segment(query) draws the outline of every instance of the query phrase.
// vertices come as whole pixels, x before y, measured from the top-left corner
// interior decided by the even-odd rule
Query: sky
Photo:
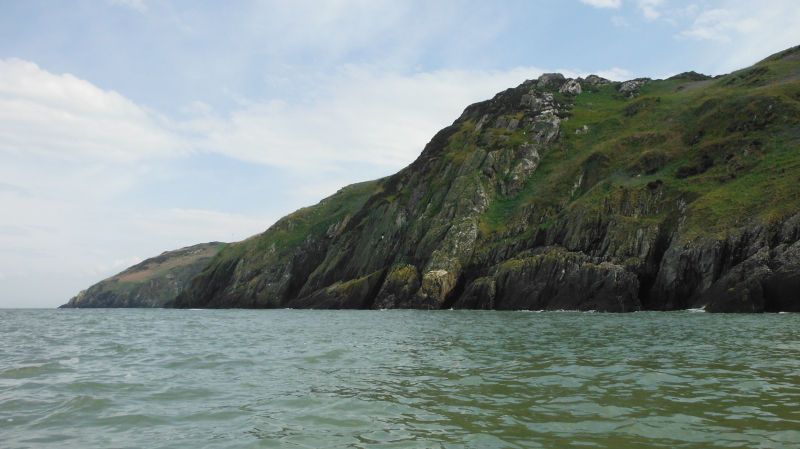
[[[263,231],[282,216],[315,203],[346,185],[391,175],[413,161],[436,131],[452,123],[465,107],[549,71],[573,77],[594,73],[618,81],[640,77],[663,78],[690,70],[712,75],[729,73],[800,43],[800,3],[796,0],[507,0],[503,1],[453,0],[178,1],[162,0],[0,0],[0,308],[57,307],[93,284],[143,260],[170,250],[208,241],[239,241]]]

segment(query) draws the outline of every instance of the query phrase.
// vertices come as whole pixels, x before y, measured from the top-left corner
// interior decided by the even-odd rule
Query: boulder
[[[537,88],[543,88],[560,89],[561,87],[566,81],[565,77],[559,73],[545,73],[538,78]]]
[[[592,74],[582,81],[583,84],[595,86],[603,86],[613,83],[609,80],[596,75]]]
[[[555,109],[555,104],[553,95],[550,93],[540,93],[533,90],[522,96],[520,104],[530,109],[531,112],[536,113]]]
[[[578,95],[582,93],[582,89],[581,85],[577,80],[569,79],[562,86],[558,91],[563,94]]]
[[[638,94],[641,87],[653,81],[649,78],[639,78],[632,80],[626,81],[620,84],[617,88],[618,92],[625,94],[630,98],[634,98]]]
[[[530,131],[529,136],[530,141],[543,145],[551,143],[560,135],[560,125],[561,121],[555,114],[544,114],[533,119],[533,125]]]

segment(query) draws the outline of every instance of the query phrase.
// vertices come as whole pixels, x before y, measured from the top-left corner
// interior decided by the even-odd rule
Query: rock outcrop
[[[540,89],[552,89],[556,90],[560,89],[563,84],[567,81],[563,75],[559,73],[545,73],[538,78],[538,82],[536,87]]]
[[[582,93],[582,89],[581,85],[579,81],[572,79],[568,79],[562,86],[558,91],[563,94],[578,95]]]
[[[588,85],[594,86],[598,86],[598,87],[607,85],[612,84],[612,81],[595,75],[590,75],[584,80],[578,78],[578,82]]]
[[[628,81],[627,81],[620,84],[617,89],[621,93],[625,94],[630,98],[634,98],[638,94],[641,87],[652,82],[651,78],[640,78]]]

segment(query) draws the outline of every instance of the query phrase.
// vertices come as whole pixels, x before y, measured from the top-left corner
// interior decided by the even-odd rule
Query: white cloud
[[[282,52],[287,55],[312,49],[320,52],[316,56],[319,63],[338,60],[347,53],[377,46],[393,45],[398,32],[403,33],[402,42],[406,45],[414,45],[431,32],[431,27],[420,26],[429,21],[443,18],[440,10],[447,7],[431,2],[423,8],[425,13],[421,14],[407,2],[363,0],[294,0],[290,1],[266,1],[250,2],[248,17],[241,24],[242,30],[251,35],[261,37],[271,50]],[[413,29],[409,29],[407,19],[414,13]],[[450,16],[454,15],[451,8]],[[280,43],[275,45],[270,42]]]
[[[405,75],[365,65],[344,65],[335,73],[309,77],[306,96],[294,101],[244,102],[242,107],[223,118],[204,102],[193,102],[182,109],[193,118],[177,123],[167,121],[113,91],[106,91],[68,74],[55,76],[30,62],[12,59],[0,63],[0,151],[21,156],[43,157],[47,160],[63,160],[82,164],[67,174],[70,183],[83,179],[103,179],[103,189],[87,185],[85,194],[93,196],[122,191],[134,183],[146,166],[133,166],[118,170],[99,163],[122,167],[121,163],[185,156],[196,150],[218,153],[241,160],[269,166],[299,170],[308,174],[341,169],[343,165],[360,164],[383,168],[388,172],[399,169],[413,161],[435,132],[451,123],[468,104],[489,98],[499,91],[541,74],[544,70],[534,67],[520,67],[506,71],[445,70]],[[597,74],[614,79],[625,78],[628,72],[617,68]],[[27,192],[26,188],[4,183],[0,191]],[[563,71],[569,77],[588,73]]]
[[[635,0],[639,8],[646,19],[650,20],[654,20],[659,18],[662,14],[656,9],[664,3],[664,0]]]
[[[181,235],[183,241],[187,241],[191,244],[219,241],[229,242],[242,240],[266,230],[278,217],[254,217],[237,214],[229,214],[216,211],[185,209],[171,209],[169,210],[158,210],[139,214],[132,224],[142,231],[152,235],[174,236]]]
[[[665,0],[632,0],[638,7],[647,20],[653,20],[658,19],[662,14],[656,9],[663,4]],[[622,0],[579,0],[583,3],[599,8],[610,8],[619,9],[622,5]],[[623,17],[615,17],[611,19],[615,26],[624,26],[628,24]]]
[[[124,267],[126,268],[142,262],[142,259],[137,256],[133,256],[125,259],[117,259],[110,265],[115,268],[120,267]]]
[[[4,236],[13,237],[26,237],[31,235],[31,231],[24,227],[12,225],[0,225],[0,235]]]
[[[597,8],[618,8],[622,5],[622,0],[579,0],[583,3],[593,6]]]
[[[193,148],[220,153],[245,161],[273,166],[312,169],[330,168],[337,163],[360,163],[399,168],[413,160],[430,137],[453,120],[467,104],[490,97],[498,91],[541,73],[538,68],[519,68],[504,72],[448,71],[402,75],[362,65],[345,65],[334,74],[314,76],[312,92],[299,101],[244,102],[241,108],[222,119],[207,103],[193,102],[182,111],[195,117],[180,123],[171,123],[113,91],[106,91],[69,74],[55,75],[39,68],[36,64],[16,59],[0,60],[0,151],[21,155],[33,155],[54,160],[118,163],[187,155]]]
[[[128,7],[137,11],[143,13],[147,11],[147,6],[145,5],[143,0],[109,0],[111,4],[115,4],[123,6]]]
[[[113,91],[105,91],[70,74],[56,75],[41,69],[34,63],[12,58],[0,61],[0,151],[36,155],[65,160],[85,159],[96,161],[128,162],[139,159],[180,154],[187,152],[180,140],[167,130],[159,117]]]
[[[629,24],[627,20],[623,17],[619,16],[613,16],[611,20],[615,27],[625,27],[629,26]]]
[[[715,43],[715,48],[707,55],[707,60],[716,67],[713,73],[724,73],[751,65],[767,56],[798,44],[800,39],[800,2],[779,0],[764,0],[757,2],[742,0],[726,0],[718,3],[716,9],[704,11],[696,17],[690,28],[676,35],[677,39],[687,39]]]
[[[696,4],[692,4],[683,9],[679,9],[674,12],[676,16],[683,17],[690,17],[694,16],[697,12],[699,8]]]
[[[625,69],[614,67],[614,68],[606,70],[599,71],[594,74],[604,78],[614,81],[626,81],[632,79],[633,76],[631,72]]]
[[[87,270],[87,273],[91,275],[95,275],[99,272],[104,273],[114,269],[114,273],[107,273],[112,275],[122,271],[127,268],[136,264],[142,261],[139,257],[135,256],[127,258],[114,260],[112,263],[108,263],[100,264],[96,266],[95,270]]]
[[[31,196],[30,192],[26,189],[22,187],[16,185],[5,183],[0,182],[0,195],[5,194],[13,195],[21,197],[29,197]]]
[[[679,34],[680,38],[688,38],[698,40],[711,40],[725,42],[730,42],[732,33],[745,34],[758,30],[762,25],[759,20],[751,16],[744,18],[742,12],[722,9],[716,9],[702,13],[694,22],[692,28]]]
[[[314,91],[302,100],[290,103],[279,100],[253,104],[232,113],[230,119],[206,117],[183,124],[185,130],[197,133],[207,129],[206,136],[195,142],[198,147],[247,161],[269,165],[307,170],[334,169],[341,163],[359,163],[398,169],[413,161],[435,132],[451,123],[469,103],[489,98],[499,91],[541,74],[543,70],[535,68],[518,68],[503,72],[463,71],[454,70],[404,75],[382,71],[369,66],[346,65],[333,75],[319,77],[315,82]]]
[[[657,9],[664,4],[665,0],[628,0],[636,4],[636,5],[645,18],[649,20],[653,20],[657,19],[661,16],[661,12]],[[623,4],[622,0],[579,0],[583,3],[599,8],[610,8],[619,9]],[[612,17],[612,22],[616,27],[627,26],[627,22],[625,17]]]

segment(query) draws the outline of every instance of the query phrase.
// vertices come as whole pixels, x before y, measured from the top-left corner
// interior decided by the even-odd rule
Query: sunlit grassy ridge
[[[648,184],[660,181],[670,196],[677,199],[688,194],[698,197],[689,206],[691,232],[706,232],[712,229],[726,229],[746,218],[778,218],[798,209],[800,202],[797,187],[800,159],[800,83],[791,75],[798,73],[798,58],[767,61],[721,78],[685,88],[693,80],[678,78],[654,82],[643,87],[638,97],[632,100],[617,92],[614,85],[593,89],[571,98],[571,117],[562,123],[563,139],[547,151],[538,170],[523,191],[513,196],[495,198],[485,218],[490,231],[501,232],[510,218],[526,204],[541,208],[556,207],[561,202],[598,205],[616,189],[623,187],[645,189]],[[569,195],[580,175],[585,177],[577,191]],[[588,133],[574,134],[584,126],[590,128]]]

